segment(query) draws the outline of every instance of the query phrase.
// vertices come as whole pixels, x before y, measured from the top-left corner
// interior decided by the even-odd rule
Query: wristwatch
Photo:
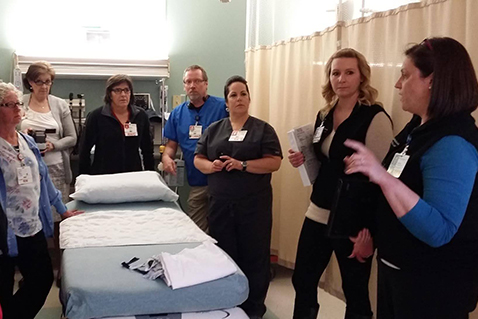
[[[243,161],[241,162],[242,168],[242,172],[245,172],[247,168],[247,161]]]

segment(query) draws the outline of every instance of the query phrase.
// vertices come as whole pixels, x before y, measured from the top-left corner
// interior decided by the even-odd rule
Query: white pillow
[[[97,175],[81,175],[77,177],[75,185],[75,192],[69,196],[76,200],[80,200],[90,204],[103,203],[139,202],[160,200],[167,201],[177,201],[178,195],[171,190],[164,182],[159,174],[153,171],[134,172],[113,174]]]

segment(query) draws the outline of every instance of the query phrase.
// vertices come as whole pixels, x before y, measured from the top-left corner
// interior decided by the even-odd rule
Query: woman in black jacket
[[[130,76],[119,74],[111,77],[107,80],[106,94],[104,99],[105,105],[89,113],[83,133],[80,148],[80,157],[79,170],[80,174],[107,174],[146,170],[154,170],[153,148],[148,117],[143,110],[133,105],[134,99],[132,82]],[[95,146],[93,162],[91,162],[90,151]]]
[[[471,113],[476,110],[478,103],[478,82],[471,59],[464,46],[452,38],[430,38],[406,50],[400,77],[395,86],[399,91],[402,109],[415,115],[410,122],[398,136],[384,162],[385,169],[366,147],[355,141],[347,141],[346,145],[357,151],[346,159],[346,174],[362,173],[381,188],[383,195],[379,201],[377,213],[378,229],[377,235],[378,261],[378,319],[465,319],[475,309],[478,299],[478,131]]]
[[[337,258],[342,278],[342,285],[347,305],[345,319],[368,319],[373,318],[369,299],[368,284],[371,270],[372,240],[368,229],[364,229],[354,238],[329,238],[326,234],[328,219],[334,195],[340,178],[345,177],[343,158],[353,151],[342,144],[347,139],[358,139],[373,148],[377,157],[385,156],[393,136],[391,122],[384,110],[376,101],[378,93],[370,84],[370,68],[364,56],[353,49],[342,49],[335,53],[326,64],[326,83],[323,87],[322,94],[326,101],[326,106],[318,113],[315,125],[314,144],[315,153],[321,164],[317,178],[314,183],[310,203],[299,239],[295,268],[292,280],[296,294],[293,319],[316,319],[319,309],[317,294],[319,279],[326,268],[334,251]],[[302,165],[304,161],[303,153],[289,150],[289,160],[294,167]]]

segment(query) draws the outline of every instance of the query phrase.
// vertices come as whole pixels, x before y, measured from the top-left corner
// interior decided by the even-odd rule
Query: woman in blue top
[[[51,237],[53,232],[53,223],[51,211],[52,204],[64,218],[78,214],[78,211],[68,211],[61,199],[61,194],[53,185],[49,177],[47,168],[33,139],[26,135],[15,131],[15,127],[21,122],[20,101],[21,94],[12,84],[0,83],[0,201],[1,209],[5,214],[7,221],[7,246],[0,253],[0,303],[3,309],[5,318],[12,318],[33,319],[43,305],[48,294],[53,280],[53,273],[45,236]],[[23,285],[13,294],[15,267],[19,269],[24,279]]]
[[[471,60],[465,48],[452,38],[430,38],[406,50],[400,77],[396,84],[404,110],[416,115],[397,138],[384,162],[385,169],[366,147],[356,141],[346,141],[345,144],[357,151],[345,160],[347,174],[360,172],[368,176],[371,181],[379,185],[383,193],[377,214],[378,224],[377,240],[379,265],[378,292],[378,319],[465,319],[476,306],[478,297],[478,187],[476,180],[478,169],[478,132],[471,114],[478,106],[478,83]]]

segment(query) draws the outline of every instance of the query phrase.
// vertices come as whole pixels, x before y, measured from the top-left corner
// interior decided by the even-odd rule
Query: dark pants
[[[47,243],[42,230],[34,236],[25,238],[17,237],[18,253],[18,257],[0,256],[0,300],[4,313],[4,319],[33,319],[42,307],[49,293],[53,280],[53,273],[50,256],[48,255]],[[15,266],[18,267],[24,279],[24,282],[14,295],[13,293]]]
[[[210,197],[209,222],[210,235],[218,241],[218,245],[237,263],[248,279],[249,283],[249,297],[240,307],[250,316],[257,316],[262,317],[266,311],[265,301],[270,279],[270,249],[272,218],[272,192],[266,192],[259,195],[239,200],[227,200]]]
[[[478,270],[476,266],[472,269],[465,269],[461,267],[451,267],[446,270],[435,267],[413,272],[393,269],[384,264],[379,259],[377,315],[377,319],[469,319],[469,313],[475,309],[478,298],[477,284]]]
[[[359,318],[371,318],[372,314],[369,297],[368,284],[370,276],[372,258],[368,258],[365,263],[360,263],[354,258],[348,258],[353,249],[353,243],[348,239],[333,239],[325,236],[326,225],[305,218],[299,240],[295,268],[292,279],[293,284],[296,294],[294,309],[294,319],[307,318],[316,318],[319,307],[317,295],[319,281],[329,262],[333,251],[335,252],[338,262],[342,279],[342,287],[346,300],[346,319]]]

